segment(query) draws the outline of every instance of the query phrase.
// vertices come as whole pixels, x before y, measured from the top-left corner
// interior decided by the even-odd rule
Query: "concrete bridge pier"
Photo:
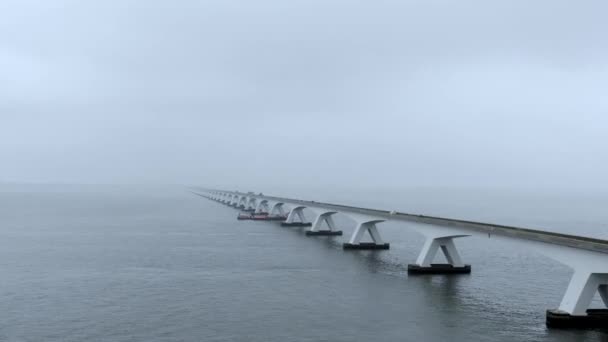
[[[267,206],[269,209],[267,210],[268,214],[267,217],[269,221],[285,221],[287,217],[287,216],[283,208],[284,203],[283,202],[279,202],[273,203],[269,202]]]
[[[315,220],[310,230],[306,231],[306,236],[342,236],[342,231],[336,229],[332,216],[338,212],[335,211],[327,211],[319,214]],[[324,222],[328,228],[327,230],[321,230]]]
[[[247,197],[243,196],[241,196],[238,202],[237,207],[237,208],[241,209],[245,209],[247,204]]]
[[[311,223],[306,221],[303,211],[306,207],[304,206],[295,206],[290,212],[285,221],[281,223],[281,226],[286,227],[308,227],[312,225]],[[300,221],[295,221],[296,216]]]
[[[250,197],[246,199],[244,206],[243,211],[248,212],[254,212],[256,207],[256,200],[254,197]]]
[[[236,203],[235,208],[240,209],[244,209],[244,205],[245,197],[243,196],[238,196],[237,205]]]
[[[358,224],[350,239],[348,243],[343,243],[343,249],[371,250],[386,250],[390,248],[389,243],[385,243],[382,239],[376,226],[377,222],[378,223],[384,222],[386,220],[371,219],[373,220],[363,221]],[[360,242],[365,232],[368,232],[371,237],[372,242]]]
[[[608,273],[593,273],[586,270],[579,270],[574,273],[564,296],[558,309],[554,310],[547,310],[546,315],[546,323],[548,327],[563,328],[608,328]],[[589,308],[594,296],[598,291],[604,304],[605,308],[601,309],[591,309]]]
[[[234,207],[236,206],[238,199],[239,198],[235,195],[230,195],[230,198],[228,204],[229,206]]]
[[[255,209],[255,213],[258,214],[268,214],[269,212],[268,200],[260,200]]]
[[[471,273],[471,266],[463,263],[454,243],[453,239],[468,236],[470,235],[449,235],[451,236],[432,237],[428,237],[422,250],[417,259],[416,264],[408,264],[408,274],[442,274]],[[436,255],[440,249],[448,262],[447,264],[436,264],[432,263],[436,256]]]
[[[286,215],[284,209],[283,210],[284,203],[280,202],[278,202],[273,204],[269,211],[269,215],[272,216],[277,215],[281,216],[285,216]]]

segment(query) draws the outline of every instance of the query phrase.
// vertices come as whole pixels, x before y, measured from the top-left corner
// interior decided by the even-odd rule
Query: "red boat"
[[[246,220],[267,221],[282,221],[286,220],[287,216],[281,215],[269,216],[268,213],[248,214],[250,213],[242,213],[237,216],[238,221],[239,220]]]
[[[264,221],[269,220],[269,217],[267,213],[265,214],[257,214],[251,215],[251,220],[262,220]]]
[[[248,220],[252,219],[252,216],[254,215],[243,213],[242,213],[237,216],[237,220]]]

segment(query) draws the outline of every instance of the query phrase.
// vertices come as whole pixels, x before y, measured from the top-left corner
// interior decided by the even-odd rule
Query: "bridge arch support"
[[[256,208],[257,200],[255,197],[249,197],[247,200],[247,202],[245,210],[254,212]]]
[[[241,209],[245,209],[247,205],[248,198],[245,196],[240,196],[239,198],[237,207]]]
[[[559,248],[555,246],[544,246],[542,253],[571,267],[574,271],[564,295],[557,309],[546,310],[546,324],[550,327],[570,328],[603,327],[608,326],[608,265],[605,254],[589,251],[576,250],[571,248]],[[603,309],[597,308],[591,309],[590,305],[598,292],[604,305]]]
[[[262,213],[268,213],[269,211],[269,201],[265,199],[261,199],[263,200],[260,200],[255,208],[255,213],[261,214]]]
[[[284,203],[282,202],[275,202],[271,207],[269,211],[269,216],[277,215],[284,216],[286,215],[284,209],[283,210]]]
[[[454,243],[454,239],[469,236],[471,235],[459,234],[461,235],[448,235],[428,237],[417,259],[415,264],[408,264],[408,273],[412,274],[435,274],[458,273],[471,273],[471,266],[463,263],[460,255]],[[433,261],[440,250],[443,253],[447,261],[447,264],[434,264]]]
[[[339,212],[335,211],[321,211],[317,216],[315,220],[312,225],[311,229],[306,232],[306,236],[341,236],[343,231],[337,230],[332,216]],[[322,229],[324,224],[327,226],[327,229]]]
[[[233,206],[235,208],[238,203],[238,199],[239,199],[238,195],[232,194],[230,197],[229,205]]]
[[[381,237],[376,225],[376,224],[386,221],[381,219],[367,219],[359,222],[352,235],[348,242],[343,244],[343,249],[389,249],[390,245],[384,242]],[[361,242],[362,239],[365,232],[368,232],[373,242]]]
[[[292,208],[288,215],[286,221],[281,223],[281,226],[286,227],[308,227],[312,225],[310,222],[307,222],[304,214],[304,210],[307,206],[297,205]]]
[[[600,296],[606,307],[608,307],[608,273],[593,273],[582,270],[574,273],[564,296],[561,302],[558,310],[565,313],[576,316],[585,316],[589,312],[587,312],[595,294],[599,292]]]
[[[608,273],[600,273],[590,272],[586,270],[577,270],[573,275],[563,298],[558,309],[551,310],[547,310],[546,315],[546,323],[548,327],[570,328],[603,327],[608,326]],[[598,291],[604,304],[605,308],[601,309],[589,309],[594,296]]]

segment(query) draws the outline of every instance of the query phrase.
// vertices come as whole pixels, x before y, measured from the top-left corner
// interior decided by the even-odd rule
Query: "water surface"
[[[608,340],[606,332],[549,330],[544,326],[545,309],[557,307],[566,287],[572,270],[515,244],[466,239],[457,242],[464,260],[474,266],[471,276],[406,276],[407,263],[415,261],[424,238],[399,224],[387,223],[379,227],[384,238],[391,243],[391,251],[342,251],[341,244],[355,227],[344,217],[336,219],[346,236],[336,238],[306,237],[301,229],[281,228],[277,223],[236,221],[237,211],[193,195],[181,187],[51,186],[1,185],[0,190],[0,316],[0,340],[13,341],[446,341],[559,341]],[[606,197],[591,195],[570,199],[564,196],[418,190],[377,193],[329,191],[308,199],[335,201],[383,208],[531,226],[607,238]]]

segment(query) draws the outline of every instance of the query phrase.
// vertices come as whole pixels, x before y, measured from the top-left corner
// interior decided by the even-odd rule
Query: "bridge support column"
[[[279,213],[277,214],[283,216],[285,215],[283,208],[284,203],[278,202],[280,203],[275,203],[271,208],[269,212],[269,215],[275,215],[275,213]]]
[[[455,235],[432,238],[428,238],[415,264],[408,264],[408,274],[443,274],[466,273],[471,273],[471,266],[463,263],[454,243],[453,239],[455,238],[469,236],[467,235]],[[446,264],[433,264],[432,262],[440,249],[443,253],[448,263]]]
[[[256,201],[255,198],[250,198],[245,202],[245,206],[243,210],[243,211],[248,212],[255,212]]]
[[[608,273],[593,273],[585,271],[575,271],[560,305],[558,309],[552,310],[547,310],[546,317],[546,323],[548,327],[565,328],[603,328],[608,327]],[[599,292],[606,308],[602,309],[588,309],[597,291]]]
[[[356,228],[348,243],[343,243],[343,249],[358,249],[385,250],[390,248],[389,243],[384,243],[382,239],[376,226],[377,223],[384,222],[384,220],[372,220],[359,223]],[[368,232],[373,242],[360,242],[365,232]]]
[[[284,203],[279,202],[272,205],[272,206],[269,211],[268,216],[269,220],[282,221],[284,221],[287,217],[287,216],[284,211],[283,208]]]
[[[342,236],[342,230],[336,230],[335,224],[333,220],[332,215],[338,212],[325,212],[318,215],[313,224],[311,229],[306,232],[306,236]],[[327,230],[321,230],[321,228],[324,222],[325,222],[328,228]]]
[[[246,204],[247,202],[246,198],[241,196],[238,200],[236,207],[236,208],[241,209],[245,209]]]
[[[269,213],[268,202],[267,200],[261,200],[256,207],[255,212],[257,214],[261,215],[265,215]]]
[[[310,222],[306,222],[306,220],[303,211],[306,208],[303,206],[297,206],[291,210],[285,221],[281,223],[281,226],[286,227],[308,227],[312,225]],[[297,217],[300,220],[298,221],[293,220]]]

